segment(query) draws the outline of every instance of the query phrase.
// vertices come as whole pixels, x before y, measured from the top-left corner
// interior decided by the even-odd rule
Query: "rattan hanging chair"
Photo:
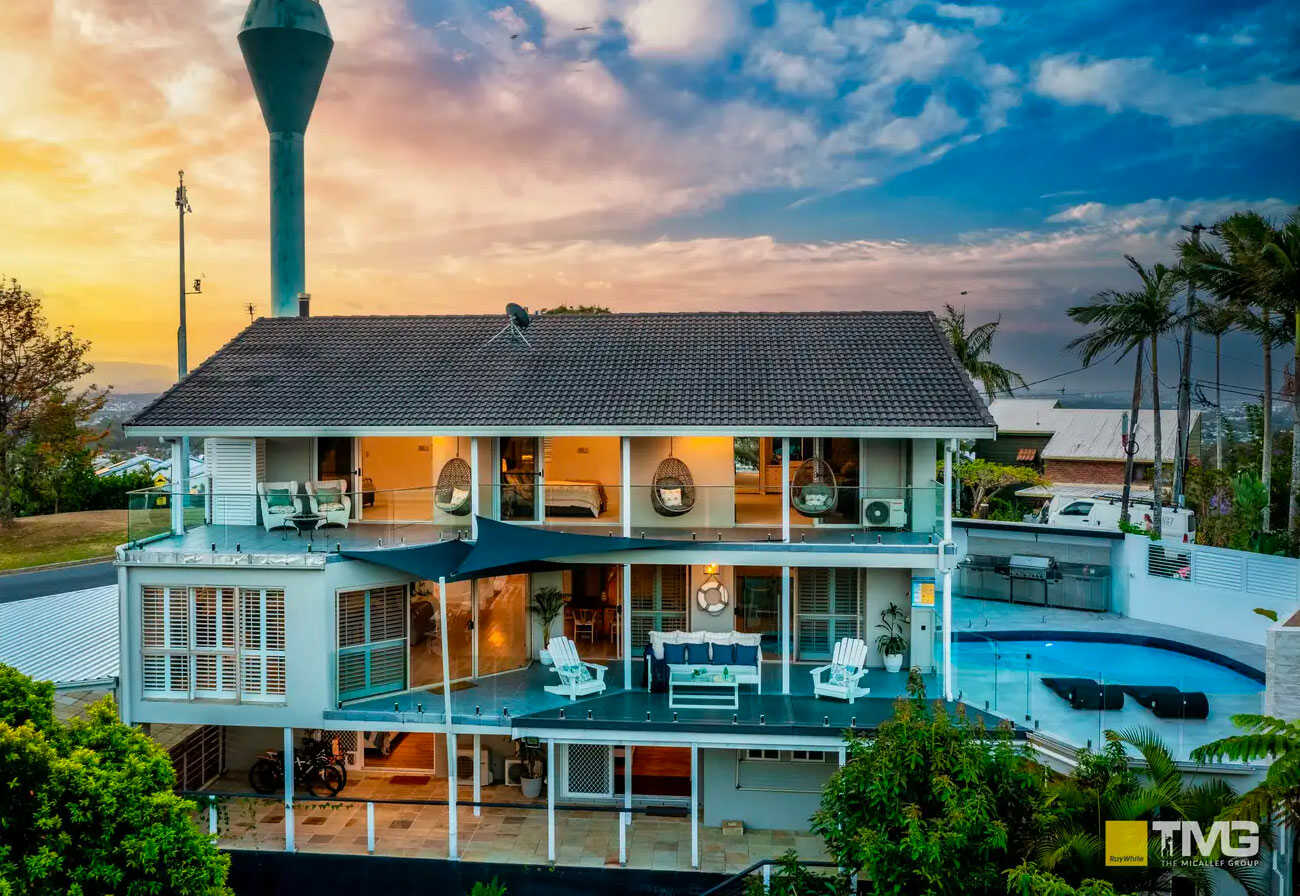
[[[689,469],[684,462],[674,456],[671,439],[669,455],[661,461],[655,471],[651,491],[652,506],[658,514],[668,517],[675,517],[687,513],[693,508],[695,501],[695,486]]]
[[[472,506],[472,469],[468,462],[459,457],[459,442],[456,457],[447,461],[440,471],[435,489],[434,502],[437,509],[446,514],[454,516],[463,516],[470,513]]]
[[[833,511],[836,506],[837,489],[834,471],[826,461],[820,457],[815,456],[804,460],[793,475],[791,483],[791,505],[802,515],[815,518],[823,516]]]

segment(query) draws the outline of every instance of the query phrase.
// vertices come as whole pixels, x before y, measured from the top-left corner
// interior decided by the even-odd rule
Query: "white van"
[[[1041,511],[1037,522],[1052,526],[1103,529],[1112,531],[1119,530],[1122,496],[1115,494],[1104,494],[1094,496],[1059,494],[1054,496]],[[1162,537],[1169,540],[1193,541],[1195,532],[1195,514],[1189,508],[1161,507]],[[1130,521],[1149,531],[1152,527],[1153,503],[1148,499],[1130,500]]]

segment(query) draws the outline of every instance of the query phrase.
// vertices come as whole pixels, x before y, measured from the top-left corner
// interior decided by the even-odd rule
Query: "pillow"
[[[758,662],[759,650],[757,646],[739,644],[735,646],[735,664],[745,666],[757,666]]]
[[[450,497],[449,505],[455,507],[460,506],[469,496],[469,489],[453,488]]]
[[[314,490],[318,504],[341,504],[341,491],[336,487],[319,487]]]
[[[706,643],[689,643],[684,646],[686,654],[686,662],[692,665],[707,665],[710,663],[709,652],[709,645]]]
[[[802,502],[808,509],[822,509],[830,505],[831,501],[831,496],[828,492],[817,490],[816,491],[805,489],[802,495]]]
[[[728,643],[724,644],[716,642],[712,644],[712,661],[714,665],[733,665],[736,663],[735,654],[735,645]]]
[[[761,646],[761,641],[762,637],[761,633],[752,633],[732,632],[730,639],[731,643],[739,645],[745,645],[757,648]]]
[[[579,683],[589,681],[592,679],[590,671],[584,664],[567,665],[561,667],[562,676],[566,678],[576,678]]]
[[[683,489],[679,488],[659,488],[659,494],[661,503],[666,507],[671,508],[679,508],[683,506]]]
[[[668,664],[677,665],[681,665],[686,663],[686,646],[681,644],[665,643],[663,646],[663,658]]]
[[[289,490],[284,488],[274,488],[266,490],[267,504],[268,509],[283,508],[292,509],[294,503]]]

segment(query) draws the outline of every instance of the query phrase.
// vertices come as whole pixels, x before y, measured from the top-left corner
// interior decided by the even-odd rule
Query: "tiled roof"
[[[536,316],[526,332],[529,345],[507,336],[488,342],[505,325],[504,315],[260,318],[130,422],[141,427],[283,427],[292,426],[473,428],[478,427],[662,427],[771,426],[992,428],[993,420],[929,312],[798,312],[794,313],[681,313]]]

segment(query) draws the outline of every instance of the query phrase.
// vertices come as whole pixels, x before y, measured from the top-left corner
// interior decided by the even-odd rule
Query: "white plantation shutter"
[[[256,525],[258,509],[256,494],[259,465],[259,445],[255,439],[240,439],[209,438],[204,443],[206,469],[211,477],[211,503],[212,523],[219,525]]]
[[[204,699],[246,699],[265,702],[281,702],[285,694],[285,615],[284,592],[280,589],[239,589],[229,586],[162,587],[144,586],[141,593],[142,689],[145,697]]]
[[[280,702],[285,696],[286,682],[284,619],[284,593],[282,589],[241,588],[239,592],[240,612],[241,697],[250,701]]]
[[[796,620],[797,655],[799,659],[810,660],[829,659],[835,643],[840,639],[859,636],[860,595],[856,569],[805,568],[798,570]]]
[[[631,586],[631,623],[632,644],[642,646],[647,642],[649,631],[673,631],[687,629],[687,609],[686,570],[680,567],[646,566],[633,566]]]

